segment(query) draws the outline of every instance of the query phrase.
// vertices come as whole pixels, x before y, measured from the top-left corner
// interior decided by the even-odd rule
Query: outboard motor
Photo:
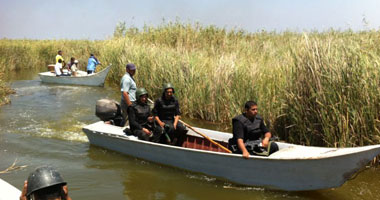
[[[101,99],[96,101],[96,116],[102,120],[103,121],[107,121],[111,122],[111,124],[118,126],[123,126],[123,117],[121,113],[121,109],[120,105],[117,101],[108,99]]]

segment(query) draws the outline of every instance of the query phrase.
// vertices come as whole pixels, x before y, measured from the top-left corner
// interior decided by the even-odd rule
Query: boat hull
[[[107,67],[98,73],[82,76],[62,76],[58,77],[54,74],[50,72],[47,72],[39,73],[39,76],[42,82],[47,83],[65,84],[68,85],[75,85],[96,86],[104,86],[104,84],[106,77],[109,72],[110,68],[110,66]]]
[[[0,180],[0,200],[18,200],[21,195],[21,191],[17,189],[17,188],[5,181],[1,179]]]
[[[253,186],[259,186],[274,189],[290,191],[295,191],[314,190],[339,187],[355,173],[380,153],[380,145],[365,147],[361,147],[352,153],[346,154],[338,153],[338,156],[321,157],[313,158],[281,158],[281,153],[268,157],[251,156],[249,159],[243,159],[241,155],[185,148],[166,145],[131,139],[131,137],[124,136],[121,129],[119,134],[116,127],[109,125],[103,125],[99,122],[83,128],[91,144],[122,153],[131,156],[158,163],[188,170],[213,176],[239,184]],[[288,146],[280,143],[280,147],[287,148],[294,148],[299,145]],[[336,150],[332,148],[320,148],[319,151],[323,150],[325,152]],[[97,125],[103,126],[100,130]],[[302,149],[307,147],[300,146]]]

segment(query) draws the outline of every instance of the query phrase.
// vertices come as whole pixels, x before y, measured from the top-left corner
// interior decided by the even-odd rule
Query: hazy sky
[[[163,19],[167,21],[174,21],[178,19],[183,22],[199,22],[204,25],[214,25],[227,28],[240,28],[250,32],[262,30],[273,31],[280,31],[287,30],[296,31],[325,30],[331,28],[343,30],[350,28],[354,30],[379,29],[380,25],[380,0],[374,0],[251,0],[120,0],[10,0],[0,0],[0,38],[35,39],[105,39],[112,36],[116,24],[121,21],[125,21],[128,26],[141,27],[145,24],[154,26],[162,23]],[[363,22],[364,17],[366,22]]]

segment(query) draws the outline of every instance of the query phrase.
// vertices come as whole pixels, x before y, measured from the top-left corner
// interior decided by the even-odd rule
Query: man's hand
[[[268,131],[265,135],[265,137],[262,141],[262,146],[266,148],[267,146],[268,148],[270,137],[271,139],[271,133],[269,132]]]
[[[21,194],[21,195],[19,199],[22,200],[27,200],[26,193],[27,195],[27,182],[25,179],[23,188]]]
[[[148,135],[151,135],[152,134],[148,129],[144,128],[142,128],[142,131]]]
[[[153,122],[154,121],[154,117],[153,116],[149,116],[148,119],[149,122]]]
[[[163,127],[164,129],[165,123],[161,121],[159,122],[158,122],[162,129]]]
[[[248,151],[244,151],[242,154],[243,158],[248,159],[250,155]]]
[[[69,197],[68,193],[68,189],[67,185],[64,185],[63,188],[64,193],[66,198],[64,199],[69,200],[73,200]]]

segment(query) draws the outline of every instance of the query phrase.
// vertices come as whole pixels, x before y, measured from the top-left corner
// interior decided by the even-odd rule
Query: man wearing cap
[[[78,68],[78,66],[77,66],[79,62],[78,60],[74,60],[74,62],[71,66],[70,69],[72,73],[73,76],[76,76]]]
[[[122,113],[124,120],[124,125],[125,123],[128,115],[127,113],[128,109],[127,108],[132,105],[132,103],[136,101],[136,89],[137,89],[135,81],[133,77],[136,71],[136,66],[132,63],[128,63],[126,66],[126,72],[124,76],[122,77],[120,85],[121,89],[121,102],[120,104],[122,109]]]
[[[33,172],[29,175],[28,180],[24,182],[24,186],[21,195],[19,199],[22,200],[26,200],[30,199],[37,200],[51,199],[56,200],[72,200],[68,195],[68,191],[67,184],[63,179],[59,172],[56,169],[49,166],[44,166],[38,168]]]

